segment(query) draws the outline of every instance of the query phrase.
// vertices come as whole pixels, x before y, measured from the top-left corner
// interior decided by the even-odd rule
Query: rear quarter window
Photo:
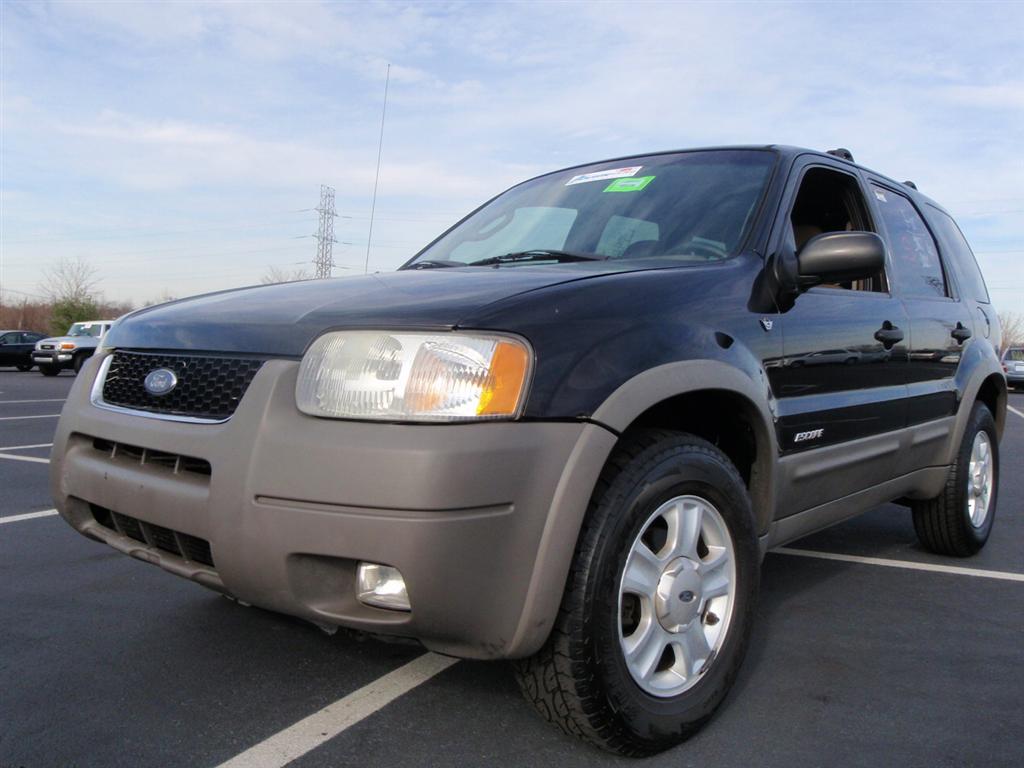
[[[928,209],[929,217],[950,261],[960,280],[962,292],[968,297],[980,303],[991,303],[984,279],[973,253],[959,227],[949,215],[937,208],[929,205]]]

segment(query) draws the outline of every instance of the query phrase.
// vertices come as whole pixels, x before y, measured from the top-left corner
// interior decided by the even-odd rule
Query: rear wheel
[[[643,755],[666,749],[691,736],[709,719],[730,688],[745,653],[759,581],[759,555],[750,504],[742,479],[724,454],[705,441],[688,434],[646,430],[624,444],[606,466],[586,518],[555,627],[546,645],[533,657],[517,663],[517,678],[524,694],[544,717],[566,732],[623,755]]]
[[[60,368],[56,366],[50,365],[40,365],[39,368],[40,372],[45,376],[51,377],[59,374]]]
[[[33,368],[33,364],[18,364],[16,367],[18,371],[23,372],[28,372]]]
[[[999,452],[994,420],[987,407],[979,403],[973,408],[954,464],[951,468],[943,492],[934,499],[916,503],[912,506],[914,526],[919,539],[926,548],[938,554],[965,557],[975,554],[984,546],[990,534],[996,508],[999,471]]]

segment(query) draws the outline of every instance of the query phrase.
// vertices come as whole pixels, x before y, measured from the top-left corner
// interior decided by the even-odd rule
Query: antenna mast
[[[381,162],[385,120],[390,71],[390,63],[387,64],[382,114],[379,139],[376,171],[372,201],[365,263],[364,268],[364,273],[368,273],[368,269],[372,237],[375,208],[378,186]]]

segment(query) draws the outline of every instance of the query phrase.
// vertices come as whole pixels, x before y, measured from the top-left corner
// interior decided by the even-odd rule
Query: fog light
[[[374,563],[360,562],[357,571],[357,596],[360,602],[372,606],[394,610],[409,611],[410,605],[404,579],[396,568]]]

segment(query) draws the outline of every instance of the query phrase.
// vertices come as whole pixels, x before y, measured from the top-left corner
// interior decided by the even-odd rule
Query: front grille
[[[194,457],[185,456],[98,438],[92,438],[92,447],[96,450],[108,455],[112,459],[126,460],[148,466],[153,466],[177,474],[188,472],[209,477],[212,471],[209,461]]]
[[[55,348],[53,344],[41,344],[39,348],[42,350],[52,350]]]
[[[131,352],[118,350],[113,354],[103,383],[102,398],[104,403],[141,411],[222,422],[231,416],[264,360],[250,358]],[[177,385],[167,394],[155,396],[146,391],[144,382],[148,373],[161,368],[172,370],[177,378]]]
[[[95,520],[101,525],[120,534],[153,548],[189,561],[215,567],[209,542],[204,539],[139,520],[130,516],[119,513],[97,505],[90,505]]]

